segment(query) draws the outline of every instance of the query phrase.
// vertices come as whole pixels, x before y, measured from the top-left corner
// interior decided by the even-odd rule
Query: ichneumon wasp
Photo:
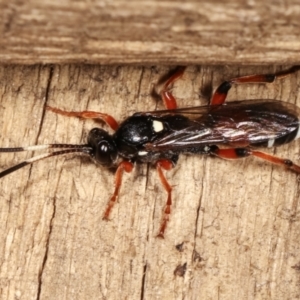
[[[270,83],[277,79],[281,79],[300,70],[298,65],[286,71],[273,74],[261,74],[234,78],[224,82],[217,88],[212,97],[209,105],[196,107],[178,108],[175,97],[171,93],[170,88],[175,81],[183,75],[185,67],[181,67],[163,84],[160,94],[167,110],[144,112],[138,112],[127,118],[120,124],[111,116],[101,112],[87,111],[78,112],[62,110],[48,106],[46,110],[66,116],[93,119],[100,119],[116,132],[111,135],[103,129],[95,128],[89,132],[87,143],[82,145],[62,144],[53,144],[11,148],[0,148],[0,152],[10,152],[48,150],[47,153],[28,159],[0,173],[0,178],[36,161],[53,156],[75,153],[88,155],[98,164],[108,168],[116,167],[114,192],[106,207],[103,218],[107,220],[119,194],[123,172],[131,172],[135,163],[151,163],[155,165],[161,182],[168,195],[163,217],[158,236],[163,237],[170,216],[172,201],[172,188],[162,171],[172,169],[176,164],[180,154],[200,154],[211,155],[226,159],[235,159],[247,157],[251,155],[285,167],[300,174],[300,166],[296,165],[289,159],[284,159],[256,150],[262,147],[275,147],[292,141],[300,137],[300,109],[295,105],[281,101],[269,100],[252,100],[236,101],[225,103],[227,95],[233,84],[262,83]]]

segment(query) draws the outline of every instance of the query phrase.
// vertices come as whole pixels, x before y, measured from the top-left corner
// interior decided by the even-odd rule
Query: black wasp
[[[284,166],[300,174],[300,166],[295,165],[292,161],[255,150],[260,147],[275,147],[289,142],[300,137],[299,117],[300,111],[298,107],[292,104],[273,100],[255,100],[235,101],[224,104],[228,92],[233,84],[254,83],[270,83],[300,70],[300,66],[296,66],[287,71],[274,74],[245,76],[231,79],[222,83],[217,89],[211,98],[210,105],[177,109],[176,100],[170,91],[170,85],[184,73],[184,68],[179,68],[164,84],[160,93],[167,111],[138,112],[124,120],[120,125],[109,115],[93,111],[69,112],[47,106],[50,111],[66,116],[104,120],[115,132],[112,136],[104,130],[99,128],[94,128],[89,132],[87,144],[82,145],[60,144],[41,145],[13,148],[0,148],[0,152],[8,152],[48,150],[48,153],[31,158],[0,173],[1,178],[29,164],[48,157],[73,153],[89,155],[96,163],[109,168],[116,167],[115,182],[115,189],[104,213],[104,219],[108,219],[112,208],[119,194],[123,172],[131,172],[134,163],[154,163],[156,167],[160,180],[168,195],[163,217],[158,236],[163,237],[169,218],[172,204],[171,195],[172,188],[164,176],[163,170],[169,170],[176,165],[180,153],[193,154],[203,154],[216,156],[226,159],[233,159],[242,158],[252,155],[270,162]],[[219,149],[220,144],[226,148]]]

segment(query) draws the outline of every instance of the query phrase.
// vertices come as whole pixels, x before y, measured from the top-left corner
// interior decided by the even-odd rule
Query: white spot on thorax
[[[159,121],[155,120],[154,120],[152,125],[155,132],[159,132],[163,130],[164,128],[163,123]]]
[[[139,156],[143,156],[147,155],[148,152],[146,151],[139,151],[138,154]]]

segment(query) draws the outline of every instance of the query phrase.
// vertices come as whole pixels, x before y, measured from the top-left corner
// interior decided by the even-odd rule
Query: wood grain
[[[167,193],[161,187],[154,168],[146,165],[137,165],[132,174],[125,176],[119,200],[115,206],[109,222],[102,221],[105,206],[113,190],[113,173],[94,165],[88,158],[71,156],[45,160],[24,168],[0,180],[1,207],[0,252],[0,299],[257,299],[296,299],[299,295],[299,182],[296,175],[281,168],[251,158],[232,162],[200,156],[182,156],[176,168],[166,174],[174,187],[172,214],[164,241],[156,238]],[[95,126],[105,125],[56,115],[43,109],[46,104],[68,110],[94,110],[113,114],[119,121],[136,111],[152,110],[163,106],[151,96],[153,87],[161,77],[170,71],[170,67],[114,67],[66,65],[62,66],[0,66],[0,93],[1,147],[59,142],[68,143],[84,143],[88,131]],[[209,93],[223,80],[242,74],[274,72],[284,67],[188,67],[183,79],[174,84],[173,92],[181,106],[205,104]],[[232,89],[228,100],[239,99],[274,98],[300,104],[300,73],[273,84],[237,86]],[[299,163],[299,141],[272,151],[280,156],[290,158]],[[13,154],[5,153],[0,156],[1,170],[33,155],[23,153]]]
[[[300,64],[300,8],[298,0],[273,1],[271,5],[265,1],[254,1],[232,0],[224,2],[215,0],[197,1],[129,1],[125,0],[105,1],[59,1],[55,0],[37,1],[2,0],[0,4],[0,62],[24,64],[69,63],[134,64],[169,64],[211,64],[265,65],[270,64]]]

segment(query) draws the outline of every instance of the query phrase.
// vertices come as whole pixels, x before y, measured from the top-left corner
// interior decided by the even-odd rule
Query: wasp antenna
[[[85,145],[78,145],[81,147],[75,148],[62,150],[60,151],[56,151],[32,157],[16,165],[1,172],[0,173],[0,178],[1,178],[21,168],[40,160],[51,157],[60,155],[64,155],[72,153],[84,154],[89,155],[91,154],[92,148],[88,147]],[[7,148],[10,149],[20,149],[18,148]],[[27,151],[25,150],[18,150],[21,151]]]
[[[36,151],[54,149],[76,149],[81,148],[79,149],[85,148],[89,148],[89,146],[88,145],[84,145],[66,144],[46,144],[44,145],[37,145],[20,147],[8,148],[0,148],[0,152],[13,152],[32,151]]]

